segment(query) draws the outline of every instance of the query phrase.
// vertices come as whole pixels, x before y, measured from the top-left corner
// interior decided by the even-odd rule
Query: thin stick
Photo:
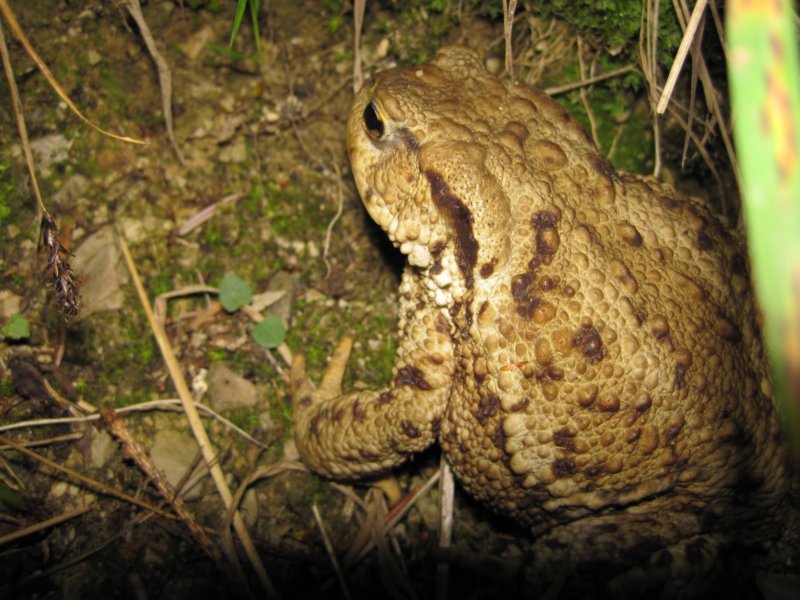
[[[232,504],[232,494],[225,479],[224,474],[216,459],[217,454],[206,433],[177,359],[163,329],[157,321],[125,240],[120,235],[119,243],[133,282],[153,333],[166,364],[174,385],[182,402],[188,420],[226,509]],[[248,557],[268,597],[280,597],[267,573],[241,516],[237,511],[234,516],[233,524]]]
[[[0,55],[2,58],[5,74],[9,87],[10,94],[22,150],[29,173],[34,194],[41,212],[43,213],[47,212],[43,202],[34,167],[34,161],[24,118],[23,110],[5,39],[2,26],[0,23]],[[0,0],[0,10],[5,3],[4,0]]]
[[[0,426],[0,432],[29,427],[50,426],[59,424],[82,423],[97,420],[101,417],[97,412],[88,415],[73,417],[50,418],[16,422],[8,425]],[[166,399],[149,401],[113,410],[114,414],[121,415],[131,412],[155,410],[176,410],[181,405],[181,401],[177,399]],[[209,407],[199,402],[195,402],[196,407],[254,444],[266,450],[270,445],[258,441],[233,423]],[[25,443],[24,446],[40,445],[47,440]],[[52,438],[52,441],[66,441],[71,436],[63,436],[59,438]],[[83,434],[71,434],[79,437]]]
[[[84,434],[82,433],[73,433],[71,434],[67,434],[44,439],[26,441],[20,444],[21,446],[29,448],[31,447],[35,447],[76,440],[83,438]],[[0,451],[8,449],[12,447],[8,446],[0,445]]]
[[[440,526],[438,540],[438,549],[443,550],[449,549],[452,543],[454,488],[454,480],[452,472],[443,454],[440,460]],[[437,572],[436,599],[445,600],[448,596],[449,563],[440,560],[437,565]]]
[[[387,515],[387,520],[384,527],[387,531],[393,528],[415,504],[419,498],[426,494],[440,478],[441,474],[441,470],[437,470],[426,482],[423,486],[418,489],[412,494],[410,499],[406,501],[401,510],[393,511]],[[370,552],[375,545],[374,541],[369,541],[357,554],[355,558],[352,562],[354,563],[359,561]]]
[[[81,508],[68,512],[62,514],[31,526],[20,529],[4,536],[0,537],[0,546],[29,535],[84,514],[94,507],[90,504]]]
[[[517,0],[502,0],[502,5],[504,17],[504,24],[503,28],[505,44],[505,67],[510,79],[514,81],[513,66],[513,55],[512,42],[514,15],[516,8]]]
[[[695,5],[680,45],[673,62],[666,82],[656,108],[657,114],[664,114],[669,101],[681,71],[687,54],[691,46],[702,16],[707,4],[707,0],[698,0]]]
[[[363,84],[363,73],[360,49],[364,15],[366,4],[366,0],[354,0],[354,54],[353,77],[353,90],[354,94],[358,92]]]
[[[154,505],[136,498],[106,485],[59,464],[39,454],[28,449],[9,438],[0,435],[0,442],[9,446],[15,450],[32,458],[87,485],[100,493],[114,497],[135,505],[158,514],[164,517],[174,519],[174,515],[165,511]]]
[[[131,434],[125,421],[110,410],[102,410],[101,415],[106,426],[115,439],[121,444],[124,457],[133,460],[139,468],[143,472],[156,488],[164,500],[170,504],[173,510],[184,523],[195,540],[210,557],[222,567],[222,554],[199,524],[193,514],[188,508],[183,498],[179,496],[175,489],[161,473],[144,447]]]
[[[333,228],[343,213],[344,196],[341,169],[334,159],[332,164],[337,176],[338,191],[337,196],[337,209],[336,213],[327,226],[323,247],[323,260],[327,268],[325,279],[329,278],[332,268],[328,258],[328,254],[330,247],[330,242]]]
[[[634,66],[629,65],[609,72],[583,79],[579,81],[557,86],[547,88],[543,89],[545,93],[551,96],[557,95],[569,91],[594,84],[632,71],[636,71]]]

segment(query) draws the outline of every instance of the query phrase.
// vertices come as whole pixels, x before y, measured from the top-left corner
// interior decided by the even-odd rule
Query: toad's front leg
[[[296,357],[292,367],[292,379],[295,440],[303,462],[315,472],[332,478],[353,478],[379,473],[403,462],[412,454],[427,448],[437,439],[440,424],[451,389],[453,369],[453,351],[448,322],[442,310],[426,305],[415,275],[407,269],[401,287],[400,343],[391,382],[382,390],[341,393],[341,381],[352,344],[346,337],[336,349],[319,388],[315,389],[306,375],[303,356]]]

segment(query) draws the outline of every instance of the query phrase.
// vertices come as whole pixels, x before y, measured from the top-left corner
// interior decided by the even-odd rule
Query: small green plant
[[[257,324],[253,330],[253,338],[258,344],[266,348],[275,348],[283,342],[286,336],[286,329],[281,319],[274,315],[269,315]]]
[[[5,338],[16,340],[25,339],[30,337],[30,322],[18,313],[10,318],[9,322],[4,325],[0,331]]]
[[[248,284],[242,279],[234,274],[228,273],[223,278],[219,285],[220,295],[219,293],[220,302],[225,310],[231,313],[235,312],[252,301],[252,292]]]
[[[251,303],[253,299],[252,291],[246,282],[235,274],[227,273],[219,284],[219,292],[220,303],[227,312],[232,313]],[[275,348],[284,342],[286,335],[285,325],[279,318],[273,315],[269,315],[255,326],[252,333],[254,340],[261,346],[267,348]]]
[[[258,15],[260,7],[260,0],[238,0],[237,7],[231,32],[230,45],[232,47],[244,17],[244,13],[249,4],[253,31],[254,40],[257,54],[257,60],[260,60],[260,43],[258,19]]]

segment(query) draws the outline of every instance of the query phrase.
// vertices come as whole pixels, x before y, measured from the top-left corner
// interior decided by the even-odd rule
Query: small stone
[[[170,484],[176,487],[194,462],[199,450],[195,439],[186,433],[168,429],[156,433],[150,452],[151,458]]]
[[[221,163],[232,163],[236,164],[245,162],[247,155],[246,143],[243,137],[238,137],[230,144],[223,147],[220,152],[218,158]]]
[[[380,59],[385,58],[388,54],[390,46],[389,38],[383,38],[378,44],[375,50],[375,58]]]
[[[500,74],[504,67],[503,61],[497,57],[488,57],[486,60],[486,68],[491,74],[496,75]]]
[[[231,113],[235,110],[236,106],[236,99],[232,94],[228,93],[224,93],[222,97],[219,101],[219,105],[226,113]]]
[[[101,54],[94,49],[89,49],[87,56],[88,61],[90,66],[95,66],[102,62],[103,58]]]
[[[206,26],[189,37],[186,41],[179,45],[180,50],[185,54],[190,61],[195,61],[206,47],[209,41],[213,40],[213,30],[210,26]]]
[[[8,290],[0,290],[0,319],[7,319],[20,312],[22,297],[15,294]]]
[[[96,469],[100,469],[106,465],[110,459],[115,449],[115,445],[111,436],[105,431],[99,431],[93,436],[91,444],[91,466]]]
[[[269,433],[274,431],[277,429],[277,425],[269,412],[263,412],[259,414],[259,428],[264,432]]]
[[[297,449],[296,445],[293,439],[289,439],[284,442],[283,451],[283,459],[290,461],[299,461],[299,453]]]
[[[129,278],[112,226],[105,226],[84,241],[76,251],[72,264],[74,271],[82,281],[81,292],[81,307],[80,318],[85,318],[94,313],[106,310],[117,310],[123,306],[123,289],[127,285]]]
[[[256,404],[258,395],[254,384],[235,372],[222,362],[215,362],[210,365],[207,380],[209,401],[214,410],[221,412],[225,412],[241,407],[251,407]]]

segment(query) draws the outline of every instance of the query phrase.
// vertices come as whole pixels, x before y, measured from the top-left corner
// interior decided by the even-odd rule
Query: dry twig
[[[443,453],[440,460],[440,471],[441,475],[439,483],[440,497],[440,520],[439,525],[438,548],[442,550],[450,549],[452,542],[454,490],[454,477]],[[437,600],[445,600],[448,596],[449,564],[445,561],[440,561],[437,565],[436,580],[437,578],[436,593]]]
[[[675,85],[682,69],[685,59],[696,35],[707,4],[707,0],[697,0],[686,28],[680,45],[674,59],[666,82],[656,108],[657,114],[664,114]]]
[[[359,91],[363,84],[363,75],[360,52],[361,36],[363,25],[363,21],[366,4],[366,0],[354,0],[354,56],[353,79],[353,90],[354,94]]]
[[[513,55],[512,42],[514,15],[516,8],[517,0],[502,0],[502,4],[504,19],[504,24],[503,31],[505,43],[505,68],[510,80],[514,81],[513,64]]]
[[[0,546],[5,544],[48,528],[81,515],[87,512],[94,507],[90,504],[80,508],[70,511],[28,527],[22,528],[4,536],[0,536]]]
[[[55,462],[37,453],[30,450],[13,440],[4,436],[0,436],[0,443],[5,444],[17,451],[54,469],[67,475],[71,478],[85,484],[99,493],[114,497],[158,514],[167,518],[174,518],[174,516],[158,507],[122,492]]]

